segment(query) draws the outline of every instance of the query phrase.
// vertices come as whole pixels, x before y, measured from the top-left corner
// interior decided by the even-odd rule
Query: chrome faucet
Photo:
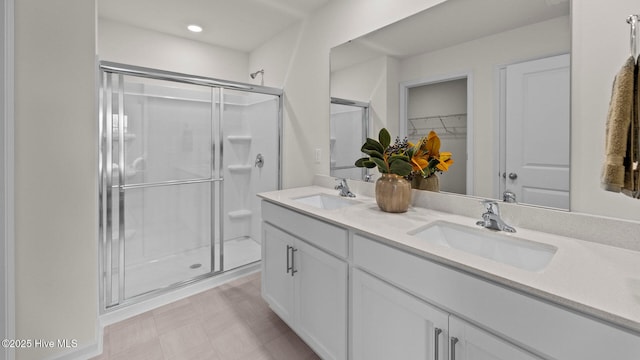
[[[486,211],[482,215],[482,220],[477,221],[476,224],[485,228],[513,233],[517,232],[513,227],[508,225],[501,219],[498,205],[496,201],[490,200],[483,200],[482,203],[485,207]]]
[[[339,195],[343,197],[355,197],[356,195],[350,191],[346,178],[342,178],[340,179],[336,179],[336,181],[339,181],[339,184],[335,186],[335,190],[340,190]]]
[[[509,203],[516,203],[516,194],[513,192],[509,190],[507,190],[503,192],[503,201]]]

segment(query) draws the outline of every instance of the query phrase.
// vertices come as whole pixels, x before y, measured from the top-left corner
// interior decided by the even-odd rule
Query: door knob
[[[512,181],[513,180],[517,179],[518,175],[517,174],[512,172],[513,173],[509,173],[509,177]]]

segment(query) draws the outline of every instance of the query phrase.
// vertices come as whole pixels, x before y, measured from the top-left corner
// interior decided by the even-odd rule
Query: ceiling
[[[302,20],[312,12],[328,3],[331,0],[98,0],[98,18],[106,19],[160,32],[245,52],[250,52],[290,26]],[[185,28],[190,24],[197,24],[205,29],[200,33],[191,33]]]
[[[491,35],[561,16],[569,16],[571,3],[567,0],[448,0],[438,5],[340,46],[331,50],[331,67],[333,71],[376,58],[384,54],[400,59],[445,48]]]

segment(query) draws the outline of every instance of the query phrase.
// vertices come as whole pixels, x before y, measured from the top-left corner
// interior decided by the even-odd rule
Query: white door
[[[454,316],[449,316],[450,350],[451,360],[540,360],[542,359],[504,340],[474,326]]]
[[[274,311],[286,322],[292,326],[294,313],[294,298],[293,294],[294,286],[290,268],[291,256],[291,251],[290,247],[295,241],[293,237],[274,227],[268,224],[263,224],[262,255],[262,293],[263,297]]]
[[[505,189],[516,193],[517,202],[558,208],[569,209],[569,172],[570,90],[570,57],[566,54],[507,66],[506,73],[506,146]]]
[[[364,272],[354,269],[353,274],[352,330],[353,350],[353,360],[419,359],[438,360],[447,359],[447,342],[448,314]]]
[[[345,360],[347,355],[347,263],[299,240],[294,245],[295,251],[293,259],[295,291],[296,321],[296,328],[299,335],[324,359]]]

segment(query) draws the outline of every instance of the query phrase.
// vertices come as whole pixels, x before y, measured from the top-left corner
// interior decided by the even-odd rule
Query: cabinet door
[[[302,241],[298,240],[295,245],[294,266],[295,270],[296,324],[297,333],[324,359],[347,359],[347,264],[343,261],[320,250]]]
[[[500,338],[470,324],[454,316],[450,316],[449,323],[451,360],[540,360],[542,359]]]
[[[447,342],[448,314],[379,279],[354,268],[352,285],[353,291],[353,299],[351,307],[352,320],[353,360],[419,359],[442,360],[447,359]]]
[[[295,241],[293,237],[274,227],[263,222],[262,247],[262,293],[263,297],[274,311],[286,322],[293,327],[294,302],[293,287],[293,281],[291,271],[288,271],[288,265],[291,261],[290,257],[291,253],[289,246],[293,245]]]

